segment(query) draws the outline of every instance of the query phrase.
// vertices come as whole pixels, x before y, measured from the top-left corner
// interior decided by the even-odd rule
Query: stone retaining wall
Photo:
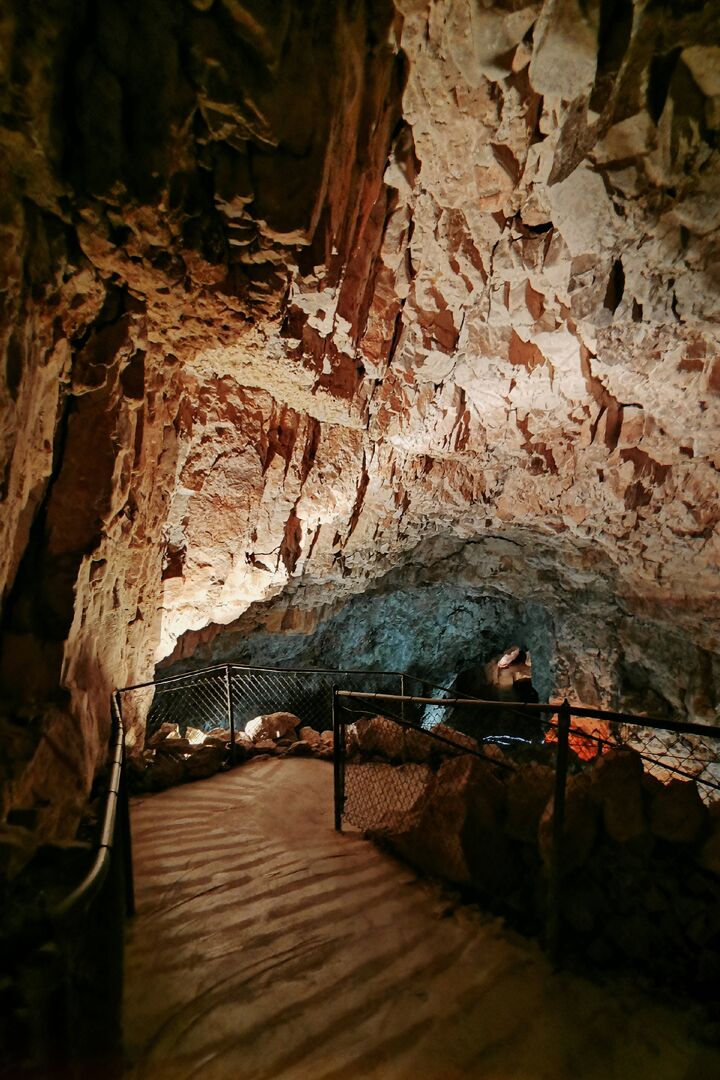
[[[562,865],[561,926],[565,957],[609,968],[630,968],[670,985],[703,995],[718,997],[716,973],[720,968],[720,801],[704,804],[695,782],[675,779],[664,785],[644,769],[642,757],[631,749],[609,751],[586,766],[572,759],[566,790],[566,813]],[[495,746],[481,750],[463,735],[456,750],[380,717],[348,726],[347,812],[357,817],[370,805],[378,820],[363,820],[365,831],[422,870],[481,894],[491,908],[505,912],[527,928],[540,930],[545,923],[552,844],[554,772],[546,746],[524,752],[525,758],[513,760]]]

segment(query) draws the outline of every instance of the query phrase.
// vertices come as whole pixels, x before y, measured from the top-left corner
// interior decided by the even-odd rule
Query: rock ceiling
[[[615,610],[677,628],[704,655],[700,715],[712,708],[720,649],[715,603],[720,565],[720,151],[720,9],[694,0],[367,0],[363,1],[147,0],[143,4],[16,1],[0,17],[3,180],[0,196],[4,378],[0,390],[0,578],[4,588],[2,687],[27,711],[53,698],[58,741],[79,724],[87,737],[79,768],[92,773],[96,729],[110,686],[149,675],[154,663],[260,611],[268,626],[299,627],[388,575],[450,557],[458,579],[552,604],[588,602],[587,624]],[[71,692],[69,713],[56,688]]]

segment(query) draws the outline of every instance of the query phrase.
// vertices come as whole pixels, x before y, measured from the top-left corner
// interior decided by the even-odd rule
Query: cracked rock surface
[[[68,830],[103,751],[111,687],[149,677],[158,661],[254,652],[247,635],[301,634],[312,652],[314,629],[406,588],[418,613],[434,587],[485,598],[546,632],[548,692],[716,720],[720,681],[720,638],[715,607],[720,559],[720,253],[720,14],[714,4],[560,0],[297,2],[263,5],[250,0],[151,0],[130,11],[121,3],[16,1],[0,15],[1,206],[0,583],[3,591],[1,683],[15,752],[3,778],[3,810],[34,806],[49,832]],[[489,625],[467,616],[467,634],[482,635]]]

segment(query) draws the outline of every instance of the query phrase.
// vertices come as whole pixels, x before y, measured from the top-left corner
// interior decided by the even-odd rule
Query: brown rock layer
[[[694,716],[716,717],[720,648],[714,604],[720,558],[720,347],[718,294],[720,29],[713,5],[579,4],[575,0],[477,5],[419,0],[327,3],[153,0],[135,8],[61,0],[52,6],[16,1],[1,16],[2,262],[0,433],[2,685],[13,727],[33,736],[6,780],[5,806],[41,804],[63,770],[80,798],[102,752],[110,687],[150,675],[155,660],[187,654],[230,622],[300,629],[369,587],[449,573],[481,592],[534,598],[558,614],[554,689],[589,699],[655,694]]]

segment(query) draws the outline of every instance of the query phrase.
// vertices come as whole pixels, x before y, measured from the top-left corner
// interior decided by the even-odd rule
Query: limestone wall
[[[103,750],[110,686],[148,676],[159,659],[189,655],[226,625],[303,629],[371,587],[456,575],[471,588],[551,607],[558,628],[554,690],[579,685],[578,696],[654,695],[691,716],[716,719],[718,631],[714,606],[720,556],[718,275],[718,26],[713,4],[615,4],[563,2],[282,2],[267,9],[234,0],[156,0],[138,5],[61,0],[52,6],[16,0],[0,16],[2,181],[0,189],[4,289],[0,314],[0,584],[2,588],[2,689],[14,764],[5,771],[3,809],[33,806],[52,832],[84,793]]]

